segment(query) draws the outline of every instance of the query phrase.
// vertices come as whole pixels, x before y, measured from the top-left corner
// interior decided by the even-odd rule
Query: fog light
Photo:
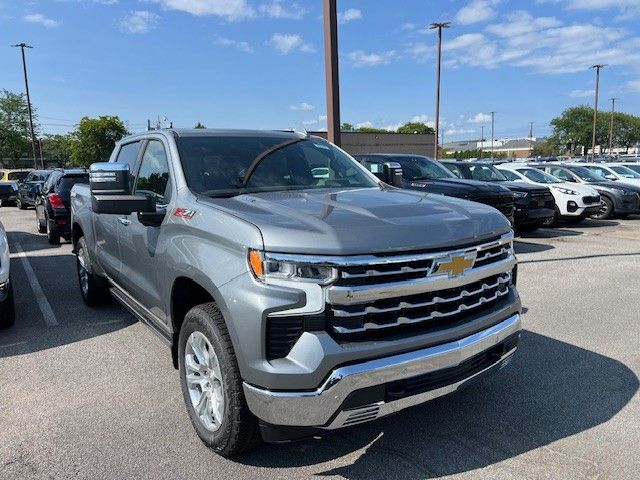
[[[567,205],[567,209],[569,212],[573,212],[577,211],[579,207],[578,207],[577,203],[573,201],[569,201]]]

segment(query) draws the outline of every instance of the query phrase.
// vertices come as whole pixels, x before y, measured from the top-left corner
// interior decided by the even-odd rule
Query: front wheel
[[[612,217],[614,213],[614,206],[612,201],[608,197],[601,196],[601,200],[600,209],[597,213],[591,216],[591,218],[600,220],[603,219],[608,219]]]
[[[79,284],[82,298],[86,305],[93,307],[100,305],[106,302],[109,297],[108,292],[108,286],[104,279],[94,274],[90,259],[86,242],[83,236],[77,241],[76,252],[76,261]]]
[[[245,400],[240,373],[231,340],[223,318],[217,306],[211,302],[194,307],[187,313],[180,332],[178,350],[180,381],[184,399],[190,419],[200,439],[210,448],[222,456],[231,456],[248,450],[260,442],[260,434],[257,418],[250,412]]]
[[[27,207],[23,202],[20,195],[18,195],[16,201],[16,206],[21,210],[26,210],[27,208]]]

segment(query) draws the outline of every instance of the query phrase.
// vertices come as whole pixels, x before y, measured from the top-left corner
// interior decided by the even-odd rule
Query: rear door
[[[96,255],[100,264],[107,274],[119,283],[121,268],[121,258],[118,237],[119,231],[118,227],[121,215],[107,214],[93,215],[94,223],[94,231],[96,242]],[[140,140],[121,145],[116,157],[115,162],[129,164],[130,172],[134,174],[140,151],[141,142]]]
[[[165,250],[168,242],[162,238],[165,231],[164,224],[157,227],[147,226],[140,223],[136,213],[120,217],[119,236],[122,265],[121,285],[140,303],[166,325],[167,317],[162,306],[161,289],[162,281],[160,273],[166,260]],[[168,212],[170,208],[169,204],[174,196],[172,176],[168,154],[168,147],[161,138],[154,138],[146,142],[135,180],[134,193],[151,196],[155,201],[158,210]]]

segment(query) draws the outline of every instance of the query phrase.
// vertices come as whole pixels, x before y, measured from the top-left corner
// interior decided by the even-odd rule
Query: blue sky
[[[36,47],[28,52],[31,94],[45,132],[60,133],[70,130],[81,116],[118,115],[135,131],[142,130],[148,117],[167,116],[176,126],[191,127],[199,120],[209,127],[272,128],[304,127],[309,130],[326,128],[321,0],[0,0],[0,87],[19,92],[24,88],[19,52],[8,45],[24,41]],[[434,107],[436,34],[424,27],[431,22],[449,20],[453,26],[444,34],[441,114],[446,140],[478,137],[482,124],[488,133],[490,111],[496,111],[496,137],[527,136],[530,120],[537,135],[548,134],[550,120],[568,106],[593,102],[594,74],[588,67],[596,62],[610,65],[602,72],[601,97],[603,109],[611,108],[608,99],[615,95],[620,110],[640,114],[640,0],[337,0],[341,14],[340,49],[342,120],[357,124],[391,128],[410,120],[433,121]]]

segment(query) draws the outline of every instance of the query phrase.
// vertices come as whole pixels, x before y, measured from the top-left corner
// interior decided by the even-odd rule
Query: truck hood
[[[550,190],[547,188],[538,186],[526,183],[527,182],[509,181],[502,181],[496,183],[507,188],[512,191],[531,193],[538,192],[547,192]]]
[[[199,198],[199,202],[211,204],[256,226],[262,233],[265,250],[275,252],[310,254],[345,255],[432,249],[440,250],[480,241],[500,235],[510,230],[509,221],[493,208],[477,203],[431,194],[424,194],[393,188],[368,188],[364,189],[330,189],[250,194],[224,199]]]
[[[420,190],[427,192],[459,197],[475,197],[508,193],[508,189],[500,185],[494,183],[465,179],[455,179],[414,180],[406,182],[405,188]]]

